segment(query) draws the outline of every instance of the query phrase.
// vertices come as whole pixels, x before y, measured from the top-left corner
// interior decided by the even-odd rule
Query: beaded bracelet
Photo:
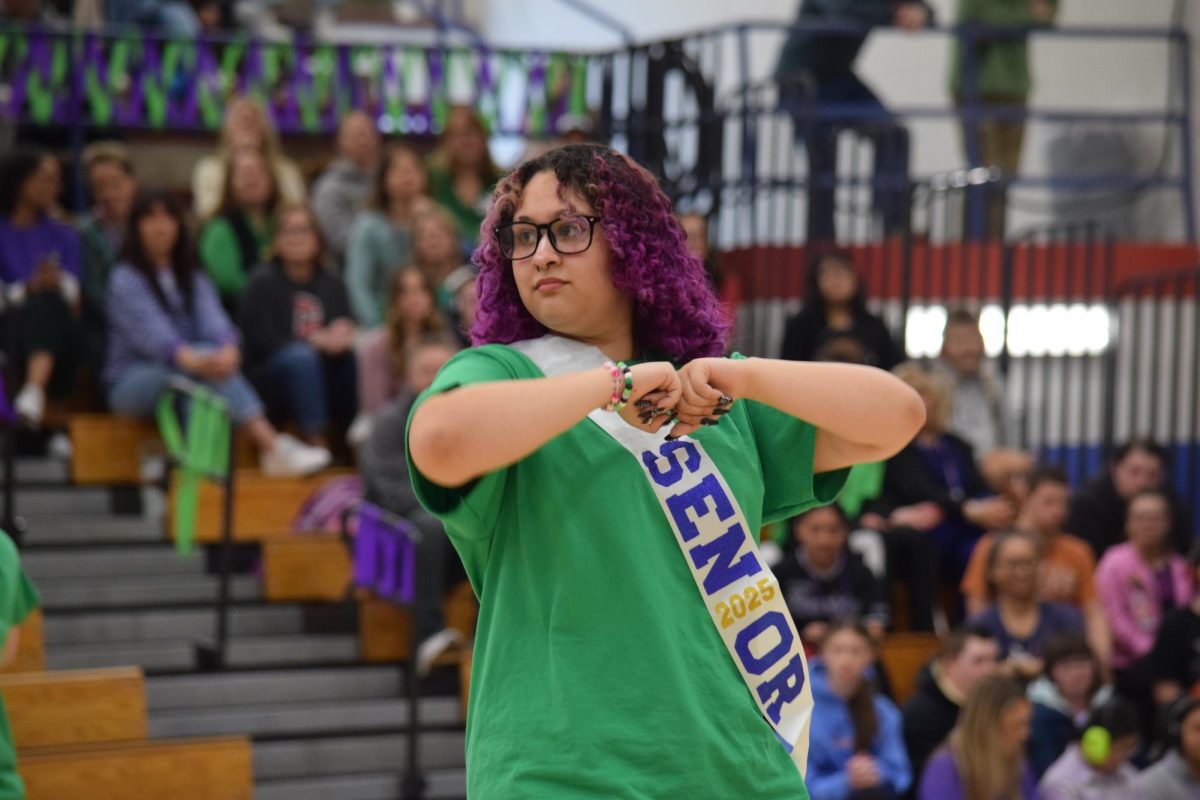
[[[618,411],[626,406],[632,394],[633,382],[631,368],[623,362],[606,361],[603,366],[610,371],[613,379],[613,391],[609,403],[604,407],[606,411]]]

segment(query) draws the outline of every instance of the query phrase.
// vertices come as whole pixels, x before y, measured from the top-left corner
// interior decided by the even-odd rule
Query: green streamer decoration
[[[185,392],[189,400],[186,436],[182,431],[176,412],[173,392],[166,392],[160,397],[155,410],[161,436],[178,476],[174,489],[173,525],[177,552],[183,555],[190,553],[194,546],[200,481],[204,479],[224,481],[230,470],[230,419],[224,399],[202,386],[192,386]]]

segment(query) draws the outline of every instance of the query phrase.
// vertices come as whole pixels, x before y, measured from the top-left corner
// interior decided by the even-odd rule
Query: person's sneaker
[[[53,434],[48,443],[47,449],[48,453],[51,457],[61,461],[70,461],[73,454],[73,446],[71,440],[67,434],[60,431]]]
[[[45,395],[43,389],[33,384],[25,384],[14,400],[14,407],[18,414],[27,425],[33,428],[40,427],[45,411]]]
[[[430,672],[437,658],[450,649],[462,645],[464,641],[463,635],[455,628],[446,628],[427,638],[419,645],[416,658],[416,672],[419,677],[426,677]]]
[[[270,476],[277,477],[303,476],[315,473],[327,467],[331,461],[331,454],[327,449],[308,445],[288,434],[278,434],[271,449],[263,454],[261,466],[264,473]]]

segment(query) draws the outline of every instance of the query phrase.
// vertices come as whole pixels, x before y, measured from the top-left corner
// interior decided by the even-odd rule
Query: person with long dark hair
[[[488,133],[484,121],[472,106],[458,105],[449,109],[437,148],[430,158],[430,184],[432,197],[453,216],[461,242],[473,244],[478,241],[491,189],[501,174],[491,157],[488,147]]]
[[[875,659],[874,640],[865,627],[855,622],[838,622],[831,625],[821,647],[821,657],[812,667],[814,707],[807,787],[811,800],[885,800],[902,796],[909,788],[913,776],[904,742],[900,712],[890,700],[876,692],[869,671]]]
[[[902,354],[882,320],[867,309],[865,293],[850,254],[844,251],[834,250],[819,254],[807,272],[804,305],[801,311],[787,322],[780,358],[807,361],[816,360],[827,343],[838,337],[851,337],[862,345],[864,363],[887,370],[893,369],[902,359]]]
[[[264,472],[276,475],[308,474],[324,468],[331,460],[327,450],[310,447],[286,434],[278,433],[265,417],[261,401],[242,373],[238,332],[222,308],[211,282],[198,269],[182,210],[166,192],[141,193],[132,206],[121,261],[110,278],[106,307],[110,330],[103,380],[111,408],[118,413],[143,417],[153,415],[157,401],[173,376],[181,375],[205,385],[226,400],[233,420],[258,448]]]
[[[883,459],[900,448],[922,424],[923,410],[917,395],[885,372],[854,366],[721,357],[730,326],[698,259],[690,255],[668,199],[648,172],[617,152],[599,145],[570,145],[524,163],[498,184],[477,253],[479,302],[472,337],[477,346],[455,355],[419,399],[410,421],[407,443],[417,497],[445,526],[481,602],[468,719],[467,790],[470,797],[802,797],[810,698],[800,637],[753,539],[764,523],[788,518],[835,497],[850,463]]]
[[[47,395],[64,398],[74,389],[80,302],[81,249],[76,232],[53,216],[61,184],[61,169],[52,154],[36,149],[18,149],[0,161],[0,277],[5,303],[15,305],[13,327],[17,351],[9,355],[20,360],[25,381],[13,404],[26,425],[41,427]]]
[[[240,320],[245,337],[247,373],[266,401],[273,415],[297,422],[303,439],[320,447],[327,447],[330,422],[337,418],[349,423],[357,411],[357,364],[353,348],[357,331],[344,284],[338,276],[326,269],[324,244],[315,215],[308,206],[291,206],[281,210],[271,260],[256,272],[246,289]]]

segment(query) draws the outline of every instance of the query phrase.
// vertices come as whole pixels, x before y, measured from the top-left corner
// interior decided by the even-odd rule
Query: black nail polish
[[[712,412],[714,416],[722,416],[728,413],[730,409],[726,407],[718,407]]]
[[[643,408],[641,409],[649,408],[651,404],[651,400],[640,400],[635,403],[637,408]]]
[[[671,442],[675,441],[680,437],[672,433],[668,433],[665,437],[665,441]]]
[[[714,426],[718,424],[718,420],[713,419],[709,417],[705,417],[700,420],[701,425],[708,426]]]
[[[733,402],[733,398],[726,395],[722,395],[718,400],[718,404],[724,406],[730,406]]]

